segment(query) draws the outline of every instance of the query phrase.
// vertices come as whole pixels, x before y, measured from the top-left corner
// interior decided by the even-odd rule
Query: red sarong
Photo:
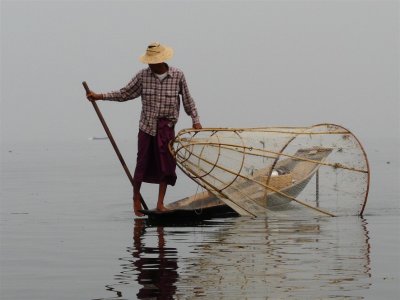
[[[165,182],[169,185],[174,186],[177,178],[175,170],[176,170],[176,161],[169,151],[168,146],[169,142],[174,139],[175,136],[173,123],[166,119],[161,119],[158,121],[157,136],[152,136],[140,130],[138,134],[138,143],[137,162],[134,175],[134,181],[159,184],[160,183]]]

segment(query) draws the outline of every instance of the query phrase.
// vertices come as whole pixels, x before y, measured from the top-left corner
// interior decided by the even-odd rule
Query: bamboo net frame
[[[219,198],[241,215],[258,216],[270,213],[279,208],[291,206],[295,204],[329,216],[352,214],[362,215],[367,200],[370,177],[368,158],[359,140],[346,128],[333,124],[319,124],[308,127],[226,128],[185,129],[180,131],[169,147],[182,171],[201,186]],[[274,186],[281,175],[274,177],[274,171],[285,168],[293,182],[287,181],[286,185]],[[307,187],[317,172],[323,180],[317,179],[318,186],[313,193]],[[314,198],[318,198],[317,204]]]

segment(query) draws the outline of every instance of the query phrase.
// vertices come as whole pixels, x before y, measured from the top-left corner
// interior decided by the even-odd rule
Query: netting
[[[199,130],[186,129],[179,132],[169,148],[176,158],[179,167],[192,179],[224,202],[241,215],[258,216],[290,209],[305,208],[323,214],[332,216],[343,215],[361,215],[366,203],[369,186],[369,168],[366,154],[357,138],[349,131],[341,126],[330,124],[322,124],[309,127],[278,127],[239,129],[210,128]]]

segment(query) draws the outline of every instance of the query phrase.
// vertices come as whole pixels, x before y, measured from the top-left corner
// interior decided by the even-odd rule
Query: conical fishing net
[[[169,148],[175,156],[179,167],[190,177],[200,185],[219,198],[241,215],[258,216],[290,209],[303,208],[322,214],[334,216],[341,215],[361,215],[364,209],[369,189],[369,168],[366,155],[360,143],[352,133],[341,126],[330,124],[322,124],[309,127],[277,127],[242,129],[223,129],[181,130]]]

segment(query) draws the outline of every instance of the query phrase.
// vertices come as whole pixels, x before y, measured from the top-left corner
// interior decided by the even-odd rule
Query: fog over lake
[[[0,299],[134,299],[152,297],[162,293],[171,298],[240,299],[291,298],[318,299],[332,297],[367,299],[396,299],[400,291],[400,210],[399,206],[400,154],[400,1],[125,1],[20,1],[2,0],[1,5],[1,122]],[[204,127],[308,126],[323,123],[338,124],[350,130],[362,143],[368,156],[371,172],[371,187],[364,217],[353,216],[336,218],[299,216],[287,219],[271,217],[265,219],[233,218],[212,220],[197,226],[175,227],[155,226],[133,216],[130,185],[96,115],[91,104],[86,100],[81,81],[86,81],[94,92],[106,92],[122,88],[139,70],[146,67],[137,59],[154,40],[174,47],[175,55],[168,63],[183,70]],[[131,171],[135,168],[138,126],[141,107],[140,99],[123,103],[97,102]],[[176,187],[167,189],[166,204],[194,193],[199,187],[180,171]],[[146,183],[141,191],[150,207],[155,207],[157,187]],[[176,131],[191,126],[191,121],[182,108]]]
[[[184,70],[192,95],[196,100],[203,127],[246,127],[283,125],[306,126],[323,122],[336,123],[352,130],[362,140],[367,136],[400,137],[399,112],[399,6],[397,1],[2,1],[1,19],[1,107],[2,141],[27,140],[65,140],[86,138],[103,132],[89,104],[85,101],[81,81],[86,80],[94,91],[105,92],[123,87],[144,65],[137,60],[151,41],[159,41],[173,47],[176,55],[169,63]],[[114,134],[119,137],[136,136],[141,101],[137,99],[123,104],[101,103],[101,107]],[[190,119],[182,112],[179,128],[190,127]]]

